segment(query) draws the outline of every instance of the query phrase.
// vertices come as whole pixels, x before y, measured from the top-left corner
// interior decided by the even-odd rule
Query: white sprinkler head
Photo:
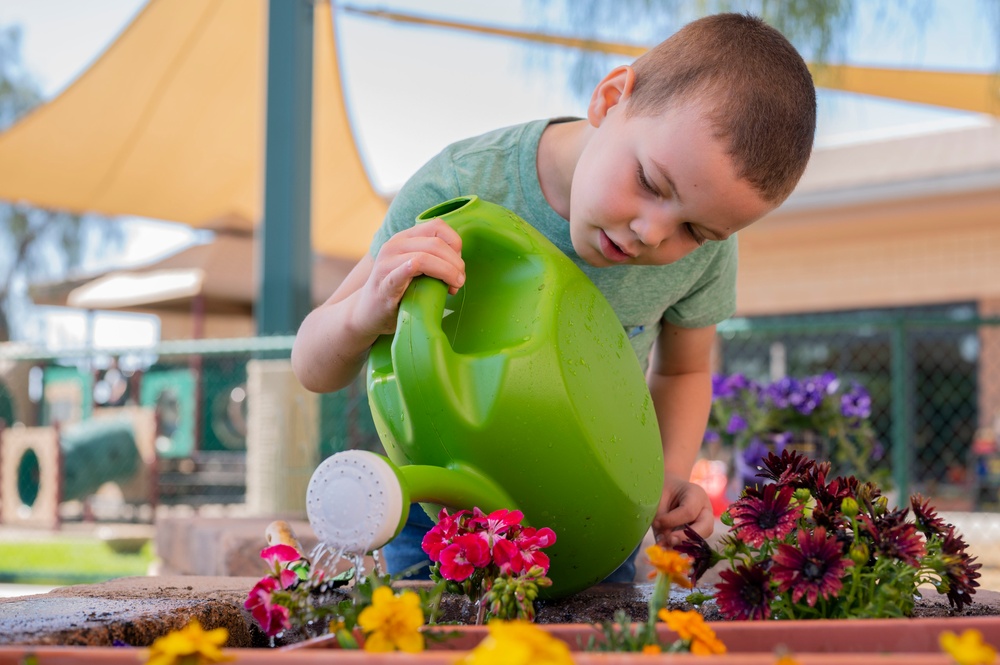
[[[388,462],[376,454],[359,450],[349,450],[332,455],[321,463],[310,479],[306,498],[308,519],[318,539],[332,548],[351,553],[364,553],[382,546],[394,536],[403,514],[403,493],[398,477]]]

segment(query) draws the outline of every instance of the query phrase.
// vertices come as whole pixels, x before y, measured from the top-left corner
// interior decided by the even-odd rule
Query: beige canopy
[[[210,2],[152,0],[98,61],[60,96],[39,108],[0,135],[0,199],[71,211],[144,216],[180,222],[197,227],[248,231],[260,220],[262,212],[267,0],[214,0]],[[346,112],[339,79],[330,1],[316,0],[314,52],[312,244],[319,254],[354,260],[363,254],[386,209],[386,202],[373,190],[358,154]],[[994,114],[1000,113],[994,80],[987,74],[896,70],[835,66],[817,70],[817,83],[826,87]],[[371,10],[347,9],[392,20],[414,22],[634,56],[646,48],[434,20]]]
[[[152,0],[97,61],[57,98],[40,107],[0,135],[0,199],[77,212],[153,217],[205,228],[251,229],[262,214],[267,25],[268,0],[215,0],[211,2]],[[315,7],[313,141],[312,244],[318,253],[355,260],[364,253],[385,212],[386,202],[373,190],[358,154],[342,99],[329,0],[320,0]]]

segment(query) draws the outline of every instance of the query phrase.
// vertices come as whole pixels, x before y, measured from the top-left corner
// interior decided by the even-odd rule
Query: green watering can
[[[426,276],[414,280],[401,302],[395,335],[380,337],[371,349],[368,367],[368,392],[374,421],[389,458],[364,451],[346,451],[329,457],[314,473],[307,492],[307,513],[319,539],[357,553],[380,547],[398,533],[414,500],[435,520],[440,507],[521,510],[528,525],[553,528],[558,540],[548,549],[552,586],[541,591],[549,597],[565,596],[600,582],[626,559],[641,540],[654,516],[663,485],[662,451],[656,417],[643,373],[623,328],[607,300],[577,266],[537,230],[506,209],[471,195],[446,201],[418,216],[417,223],[439,217],[460,233],[467,283],[452,297],[443,282]]]

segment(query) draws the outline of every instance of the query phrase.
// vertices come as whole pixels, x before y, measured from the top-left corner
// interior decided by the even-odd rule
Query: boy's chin
[[[591,267],[600,268],[609,267],[615,264],[602,255],[599,251],[590,246],[579,247],[574,243],[574,250],[581,259]]]

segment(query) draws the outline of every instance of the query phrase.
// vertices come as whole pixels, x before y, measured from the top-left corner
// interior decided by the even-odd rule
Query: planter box
[[[337,654],[334,660],[328,651],[321,649],[285,652],[257,649],[227,649],[225,653],[236,658],[226,662],[238,665],[328,665],[333,662],[349,665],[454,665],[461,652],[431,651],[416,654],[371,654],[355,651],[344,651]],[[137,665],[145,660],[135,649],[104,647],[42,647],[35,649],[0,647],[0,665],[21,665],[23,656],[34,653],[40,665]],[[773,653],[737,653],[720,656],[696,656],[688,654],[677,654],[658,657],[640,654],[607,654],[575,653],[574,660],[577,665],[634,665],[658,663],[733,665],[774,665],[776,658]],[[954,665],[954,661],[943,653],[894,654],[890,655],[870,653],[851,654],[796,653],[795,657],[800,665]]]
[[[766,657],[762,662],[773,663],[775,649],[780,645],[791,651],[801,663],[870,663],[877,659],[878,663],[952,663],[951,659],[940,652],[938,637],[943,631],[961,632],[971,628],[981,631],[986,642],[1000,647],[1000,616],[902,619],[782,621],[720,621],[709,623],[730,653],[724,657],[712,657],[713,662],[754,662],[746,659],[752,655]],[[542,628],[569,644],[578,663],[645,662],[650,657],[634,654],[598,654],[578,651],[598,631],[590,624],[538,624]],[[439,632],[457,632],[457,636],[440,643],[429,643],[429,653],[447,651],[465,651],[473,648],[487,635],[486,626],[449,626],[430,629]],[[285,652],[337,648],[333,636],[324,636],[280,649]],[[660,623],[660,636],[670,640],[676,636]],[[457,654],[445,658],[442,662],[453,662]],[[349,653],[341,650],[337,658]],[[887,659],[886,654],[893,654],[893,659]]]
[[[589,624],[538,624],[542,628],[571,645],[577,665],[625,665],[656,662],[773,665],[775,661],[774,649],[780,645],[787,647],[802,665],[953,665],[953,660],[938,648],[938,635],[945,630],[959,633],[971,627],[981,631],[986,642],[1000,646],[1000,616],[950,618],[735,622],[712,622],[711,626],[730,651],[727,655],[708,657],[685,654],[656,657],[639,654],[605,654],[575,651],[596,631]],[[373,654],[352,650],[337,650],[335,659],[337,663],[377,665],[451,665],[485,636],[488,630],[482,626],[450,626],[432,629],[458,632],[459,636],[441,644],[432,642],[430,650],[417,654]],[[41,665],[135,665],[144,659],[145,649],[102,647],[0,646],[0,665],[20,665],[25,655],[34,654]],[[324,636],[279,649],[226,649],[225,653],[248,665],[287,665],[330,663],[335,658],[328,650],[336,647],[332,637]],[[662,625],[663,637],[672,637],[671,633]]]

